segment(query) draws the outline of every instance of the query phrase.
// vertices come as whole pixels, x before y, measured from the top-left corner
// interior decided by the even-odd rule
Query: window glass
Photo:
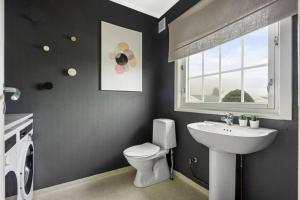
[[[204,101],[207,102],[219,102],[219,75],[211,75],[213,76],[208,76],[204,77]]]
[[[208,50],[204,52],[204,74],[209,74],[219,72],[219,47],[217,47]]]
[[[241,93],[242,95],[241,86],[241,71],[236,71],[238,72],[234,72],[226,73],[222,74],[221,79],[221,85],[222,89],[221,94],[222,102],[241,102]]]
[[[260,29],[244,36],[244,62],[245,67],[249,67],[254,66],[266,64],[268,63],[268,26],[264,28]]]
[[[189,57],[189,77],[193,77],[202,75],[202,53],[198,53],[198,54],[193,55]]]
[[[242,39],[240,38],[234,40],[221,45],[221,71],[226,71],[241,68],[241,62],[242,60],[241,53],[242,45],[241,47],[242,41]]]
[[[244,71],[244,78],[245,98],[245,102],[265,103],[269,102],[268,101],[268,93],[267,89],[268,81],[268,68],[266,67],[259,67],[261,68],[248,69]]]
[[[202,78],[194,78],[189,80],[189,92],[188,101],[191,103],[197,103],[202,102]]]

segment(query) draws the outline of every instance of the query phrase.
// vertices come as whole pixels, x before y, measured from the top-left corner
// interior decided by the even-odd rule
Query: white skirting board
[[[5,200],[16,200],[17,198],[17,196],[13,196],[5,198]]]
[[[203,194],[208,197],[209,193],[208,189],[205,188],[196,183],[192,180],[187,177],[179,172],[175,170],[174,173],[175,178],[177,178],[181,180],[195,189],[199,191]]]
[[[47,194],[53,192],[61,190],[66,190],[64,189],[69,188],[85,184],[89,182],[99,181],[100,180],[109,177],[122,174],[127,173],[134,170],[132,167],[125,167],[123,168],[122,168],[106,172],[88,177],[61,184],[38,190],[34,191],[34,196]]]
[[[43,195],[62,190],[64,190],[67,188],[75,187],[76,186],[83,185],[90,182],[98,181],[105,178],[130,172],[135,170],[133,167],[129,166],[130,167],[126,167],[106,172],[92,176],[84,178],[69,182],[57,185],[42,189],[34,191],[34,196],[38,196]],[[179,172],[178,171],[174,171],[174,175],[176,179],[177,178],[181,180],[190,186],[199,191],[203,194],[207,196],[208,196],[208,190],[205,188],[199,185]]]

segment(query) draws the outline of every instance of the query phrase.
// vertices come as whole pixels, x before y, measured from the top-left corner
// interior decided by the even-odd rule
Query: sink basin
[[[198,142],[208,147],[213,150],[222,152],[226,152],[236,154],[247,154],[256,152],[261,150],[265,148],[271,144],[274,140],[277,134],[277,130],[261,128],[257,129],[252,129],[248,127],[241,127],[237,125],[230,126],[223,123],[204,121],[206,122],[192,123],[187,126],[193,138]]]
[[[236,154],[247,154],[256,152],[262,150],[270,145],[274,140],[278,131],[273,129],[260,128],[256,129],[251,129],[248,127],[241,127],[237,125],[230,126],[224,123],[205,121],[203,122],[188,124],[187,127],[191,135],[197,142],[209,147],[209,200],[235,200],[236,176]]]

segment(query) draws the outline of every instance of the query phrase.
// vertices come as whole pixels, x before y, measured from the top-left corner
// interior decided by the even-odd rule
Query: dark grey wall
[[[176,151],[175,168],[187,176],[193,178],[187,166],[188,157],[197,156],[200,161],[196,168],[197,176],[208,183],[208,149],[194,141],[186,129],[186,125],[191,122],[206,120],[219,120],[220,116],[178,112],[174,112],[174,63],[167,63],[168,39],[167,30],[159,36],[155,33],[157,29],[157,20],[142,14],[112,3],[107,0],[64,1],[54,0],[6,0],[6,85],[19,87],[23,91],[21,100],[16,103],[8,101],[8,113],[33,112],[35,123],[35,142],[36,158],[35,183],[36,189],[49,186],[128,165],[120,152],[128,146],[150,140],[151,136],[152,119],[156,117],[167,117],[176,119],[178,147]],[[293,121],[286,121],[262,120],[262,126],[278,129],[280,132],[274,144],[264,151],[255,154],[244,156],[244,195],[246,200],[282,200],[296,200],[297,192],[297,108],[296,104],[297,92],[296,84],[297,80],[296,70],[297,53],[294,51],[293,78],[294,86]],[[144,57],[143,70],[143,93],[111,92],[98,91],[100,57],[99,20],[102,20],[143,32],[143,53]],[[171,21],[200,0],[182,0],[167,13],[167,21]],[[77,78],[69,78],[62,76],[61,71],[68,66],[75,66],[79,72]],[[54,89],[50,91],[36,91],[35,84],[51,80],[54,84]],[[43,53],[35,47],[43,43],[49,43],[53,50],[48,54]],[[78,43],[74,45],[65,39],[65,34],[75,34],[80,38]],[[24,19],[24,15],[34,18],[34,23]],[[294,34],[294,49],[296,48],[296,28]],[[293,25],[296,27],[296,18]]]
[[[153,18],[113,3],[107,0],[86,0],[82,1],[66,0],[6,0],[6,17],[5,79],[6,85],[20,88],[22,95],[21,100],[15,103],[7,99],[7,113],[13,113],[34,112],[35,134],[34,140],[35,146],[35,189],[41,188],[65,182],[125,166],[128,165],[121,152],[128,146],[150,140],[152,135],[152,120],[155,116],[156,82],[156,71],[158,67],[155,37],[157,19]],[[143,32],[143,93],[127,92],[99,91],[100,41],[100,20]],[[54,89],[49,91],[37,91],[34,85],[51,80],[54,84]],[[78,69],[78,75],[74,78],[69,78],[62,75],[62,70],[70,65]],[[65,37],[69,34],[73,34],[79,37],[79,43],[73,44]],[[51,50],[48,54],[36,48],[42,44],[50,44]],[[33,23],[29,18],[33,18]]]
[[[271,128],[279,129],[279,134],[276,140],[270,147],[263,151],[253,154],[244,156],[244,179],[243,186],[244,200],[297,200],[297,133],[298,129],[297,114],[297,32],[297,20],[294,16],[293,45],[293,58],[293,121],[279,121],[263,119],[261,126]],[[160,36],[161,51],[160,56],[161,65],[160,66],[160,85],[158,111],[158,117],[164,117],[171,118],[176,121],[177,127],[178,146],[175,152],[175,169],[192,178],[191,174],[188,168],[187,162],[189,157],[196,156],[199,158],[199,164],[196,168],[197,176],[201,178],[203,181],[208,182],[209,178],[208,165],[208,149],[197,143],[190,135],[186,127],[188,123],[206,120],[220,121],[220,116],[199,114],[180,112],[174,112],[174,63],[168,63],[168,34],[166,32]],[[198,2],[198,0],[182,0],[165,15],[169,23],[191,6]]]

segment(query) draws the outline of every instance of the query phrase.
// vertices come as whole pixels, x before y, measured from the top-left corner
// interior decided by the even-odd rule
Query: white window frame
[[[189,103],[185,102],[186,96],[186,88],[187,82],[186,73],[187,73],[185,65],[186,59],[175,61],[175,111],[199,113],[222,115],[227,112],[230,112],[236,115],[247,114],[254,114],[261,118],[288,120],[292,120],[292,18],[290,17],[283,20],[278,23],[278,27],[275,31],[278,31],[279,39],[279,45],[274,44],[274,37],[269,37],[270,43],[273,47],[269,49],[269,78],[273,78],[273,84],[270,88],[268,104],[242,103],[232,103],[228,102],[210,103],[206,102],[202,103]],[[274,30],[269,32],[274,35]],[[270,54],[274,55],[273,59]],[[271,77],[273,73],[274,77]]]

